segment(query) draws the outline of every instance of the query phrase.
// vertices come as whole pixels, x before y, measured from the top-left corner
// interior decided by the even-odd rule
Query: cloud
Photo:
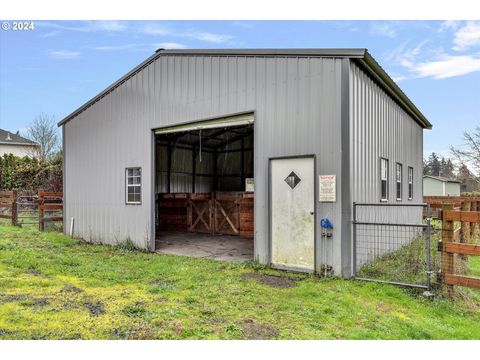
[[[432,77],[435,79],[442,79],[464,75],[474,72],[480,71],[480,56],[473,56],[469,55],[461,56],[450,56],[446,55],[441,59],[432,61],[422,62],[416,64],[412,64],[411,69],[413,71],[420,77]]]
[[[468,21],[464,26],[458,29],[455,33],[453,42],[455,46],[451,49],[458,51],[463,51],[476,46],[480,46],[480,21]]]
[[[448,20],[442,22],[439,29],[438,28],[438,32],[442,32],[448,30],[454,30],[456,29],[461,25],[461,21],[455,20]]]
[[[94,50],[109,51],[129,50],[138,48],[145,45],[146,44],[125,44],[121,45],[109,45],[97,46],[93,48]]]
[[[173,29],[166,25],[155,23],[150,24],[146,24],[142,26],[138,29],[139,32],[147,35],[156,36],[168,36],[184,38],[189,38],[206,42],[217,43],[221,43],[226,42],[232,39],[232,36],[223,34],[219,34],[208,32],[194,30],[184,31],[178,31]]]
[[[40,35],[40,37],[44,38],[48,38],[53,37],[60,34],[61,32],[62,31],[55,30],[53,31],[51,31]]]
[[[372,22],[371,26],[370,27],[370,31],[373,35],[377,35],[385,37],[394,38],[396,35],[396,31],[393,24],[392,23],[384,22]]]
[[[163,25],[157,24],[147,24],[140,27],[139,32],[144,33],[142,34],[161,36],[169,35],[173,32],[172,31],[169,27]]]
[[[396,82],[399,82],[403,80],[407,79],[407,77],[402,75],[398,75],[400,76],[392,76],[392,80]]]
[[[180,36],[188,37],[207,42],[217,43],[221,43],[229,41],[232,37],[232,36],[220,34],[216,34],[207,32],[189,32],[191,33],[186,33]]]
[[[48,52],[49,56],[56,59],[75,59],[79,58],[80,54],[80,52],[71,51],[67,50],[55,50],[57,51],[52,50]]]
[[[254,28],[254,23],[247,21],[234,21],[232,24],[233,26],[248,29]]]
[[[109,32],[117,32],[124,31],[128,29],[127,23],[119,21],[81,21],[79,26],[77,24],[78,22],[73,23],[65,21],[53,22],[41,21],[35,24],[39,27],[54,29],[58,31],[65,31],[88,32],[104,31]]]
[[[95,21],[91,23],[90,27],[91,26],[95,29],[102,31],[117,32],[125,31],[128,27],[126,23],[121,21]]]
[[[158,48],[173,49],[183,49],[187,47],[185,45],[173,42],[164,42],[162,43],[153,44]]]
[[[182,44],[174,42],[162,42],[160,43],[136,43],[117,45],[104,45],[91,48],[95,50],[106,51],[150,51],[155,50],[159,48],[172,49],[182,49],[187,47]]]
[[[431,44],[431,40],[425,40],[411,47],[408,47],[408,41],[402,43],[395,48],[384,55],[383,58],[389,63],[400,66],[408,71],[407,73],[400,72],[396,69],[397,75],[394,80],[397,81],[413,78],[429,77],[435,79],[443,79],[460,76],[480,71],[480,52],[476,53],[462,55],[445,53],[444,50],[431,46],[427,48],[427,44]]]

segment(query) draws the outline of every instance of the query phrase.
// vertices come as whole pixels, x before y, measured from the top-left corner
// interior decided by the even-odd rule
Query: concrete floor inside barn
[[[175,255],[187,256],[199,258],[209,258],[221,261],[232,261],[253,260],[253,239],[245,238],[237,236],[223,235],[214,235],[195,233],[169,232],[163,232],[157,235],[156,244],[156,251],[161,253]]]

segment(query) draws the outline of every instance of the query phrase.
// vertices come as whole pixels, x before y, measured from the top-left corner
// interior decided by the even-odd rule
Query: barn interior
[[[253,183],[254,161],[253,122],[245,125],[195,129],[184,131],[176,129],[165,129],[156,132],[156,250],[164,253],[197,257],[213,258],[219,260],[241,260],[253,258],[253,224],[254,198]]]

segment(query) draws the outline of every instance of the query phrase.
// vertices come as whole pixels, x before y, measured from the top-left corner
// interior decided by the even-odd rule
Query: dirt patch
[[[12,333],[12,332],[5,329],[1,329],[0,327],[0,337],[8,334]]]
[[[73,293],[77,294],[85,292],[84,291],[83,289],[76,287],[72,285],[65,285],[60,291],[60,292],[65,293]]]
[[[20,301],[23,301],[28,298],[24,295],[18,295],[4,294],[0,294],[0,303],[8,303]]]
[[[263,340],[276,339],[279,335],[279,331],[274,327],[268,324],[261,323],[257,323],[250,319],[246,319],[248,320],[243,321],[240,325],[244,338],[250,340]]]
[[[297,279],[279,275],[264,274],[254,273],[245,273],[240,277],[245,281],[253,279],[264,285],[276,288],[290,288],[296,286]]]
[[[45,298],[31,298],[33,299],[28,299],[24,301],[21,302],[21,305],[26,306],[45,306],[49,305],[49,301]]]
[[[110,338],[114,339],[129,340],[148,340],[155,339],[156,335],[154,331],[146,324],[143,323],[133,327],[122,327],[113,329],[110,333]]]
[[[43,275],[42,272],[36,269],[31,269],[33,268],[25,270],[25,273],[28,274],[36,276],[41,276]]]
[[[176,282],[176,280],[168,279],[154,279],[149,282],[150,285],[162,285],[167,284],[171,285]]]
[[[83,304],[85,308],[87,308],[92,316],[96,316],[101,315],[106,313],[102,303],[97,301],[98,302],[84,302]]]

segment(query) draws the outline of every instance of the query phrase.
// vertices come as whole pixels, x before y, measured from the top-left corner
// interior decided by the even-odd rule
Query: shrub
[[[139,248],[129,237],[124,240],[118,243],[117,246],[119,249],[127,251],[137,251],[141,249]]]

